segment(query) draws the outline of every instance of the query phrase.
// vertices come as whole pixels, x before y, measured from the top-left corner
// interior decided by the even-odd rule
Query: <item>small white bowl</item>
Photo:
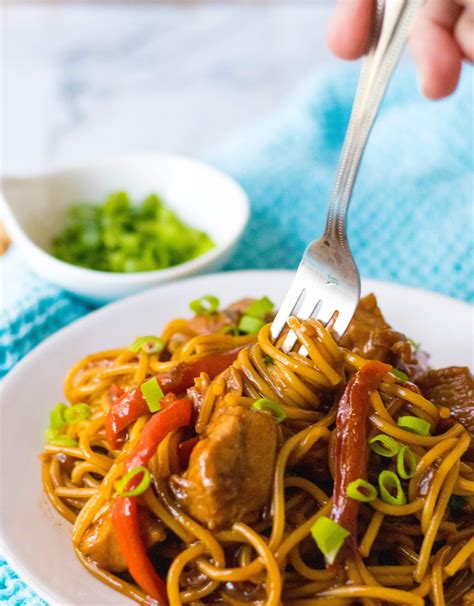
[[[211,166],[187,157],[165,154],[115,158],[28,178],[3,177],[1,185],[2,193],[0,201],[7,230],[33,270],[51,282],[83,298],[96,302],[105,302],[125,296],[161,283],[192,275],[220,269],[233,253],[249,218],[249,203],[245,192],[234,180]],[[49,252],[52,238],[63,230],[66,222],[66,209],[75,202],[101,203],[107,194],[120,190],[127,191],[134,202],[156,192],[187,223],[206,232],[215,241],[216,247],[194,260],[166,269],[134,273],[115,273],[92,270],[72,265],[54,258]]]

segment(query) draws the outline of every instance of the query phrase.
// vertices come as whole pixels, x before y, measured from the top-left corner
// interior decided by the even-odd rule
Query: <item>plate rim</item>
[[[56,340],[62,338],[70,332],[74,332],[77,326],[86,325],[91,319],[105,315],[112,309],[129,306],[140,300],[155,296],[159,292],[179,284],[191,284],[205,280],[220,279],[224,276],[231,278],[238,275],[241,279],[247,276],[270,275],[279,275],[288,277],[288,285],[295,271],[286,269],[255,269],[251,270],[240,270],[220,272],[195,276],[158,285],[135,294],[107,304],[86,314],[50,335],[35,347],[10,370],[1,382],[2,392],[9,388],[10,383],[14,383],[22,372],[24,367],[28,367],[39,356]],[[0,510],[0,553],[5,559],[7,563],[25,584],[45,601],[51,604],[61,604],[68,603],[49,585],[45,581],[29,568],[27,563],[21,555],[15,556],[15,547],[10,545],[4,540],[3,533],[4,524],[3,517]],[[468,303],[437,292],[409,286],[395,282],[376,280],[368,278],[362,278],[362,289],[377,292],[377,287],[398,289],[416,294],[428,295],[442,300],[447,304],[456,306],[465,313],[470,313],[474,317],[474,306]],[[0,418],[5,408],[5,403],[2,396],[0,406]]]

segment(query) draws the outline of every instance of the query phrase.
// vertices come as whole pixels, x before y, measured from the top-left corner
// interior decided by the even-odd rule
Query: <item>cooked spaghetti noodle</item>
[[[72,367],[65,380],[65,395],[71,406],[86,404],[88,413],[57,426],[42,455],[42,474],[45,493],[57,512],[73,524],[72,541],[79,560],[97,578],[141,604],[203,604],[313,606],[345,604],[459,604],[470,604],[474,574],[474,528],[472,524],[474,468],[468,424],[457,421],[455,403],[423,396],[439,387],[426,372],[417,381],[414,357],[404,367],[410,378],[391,370],[395,353],[407,345],[405,337],[392,338],[390,366],[369,361],[350,334],[338,345],[329,330],[315,320],[290,319],[288,328],[296,332],[297,346],[287,355],[270,339],[270,323],[262,327],[257,334],[225,334],[213,313],[198,321],[174,320],[163,329],[161,351],[114,349],[89,355]],[[158,420],[181,402],[192,403],[192,421],[178,423],[148,447],[149,456],[144,465],[151,481],[140,494],[134,494],[140,474],[144,483],[147,474],[136,470],[147,439],[158,431]],[[353,383],[372,363],[382,373],[370,395],[366,418],[343,417],[344,406],[350,406]],[[330,519],[351,533],[331,563],[314,542],[311,534],[320,519]],[[377,488],[377,498],[352,500],[339,478],[358,465],[362,471],[356,475]],[[132,407],[144,399],[137,389],[155,376],[164,392],[160,411],[140,409],[134,417]],[[411,459],[383,456],[366,445],[381,433],[385,444],[408,448]],[[390,485],[385,494],[377,485],[383,476],[399,483],[403,498],[398,501]],[[360,424],[356,437],[344,437],[343,422]],[[114,425],[110,417],[118,401],[123,408]],[[129,471],[132,475],[124,491],[119,482]],[[400,419],[408,417],[416,429],[405,427]],[[254,409],[261,400],[274,408]],[[182,377],[194,368],[191,383]],[[242,452],[228,453],[237,443]]]

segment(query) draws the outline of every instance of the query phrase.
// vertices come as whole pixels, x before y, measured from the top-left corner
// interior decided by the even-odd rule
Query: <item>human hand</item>
[[[432,99],[439,99],[452,93],[457,85],[463,60],[474,62],[474,0],[427,0],[414,25],[410,37],[411,50],[418,67],[420,87],[425,96]],[[363,55],[367,46],[376,0],[338,0],[338,5],[327,30],[327,39],[330,49],[338,56],[345,59],[356,59]]]

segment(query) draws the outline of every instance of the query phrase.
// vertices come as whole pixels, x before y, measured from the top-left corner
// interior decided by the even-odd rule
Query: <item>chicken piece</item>
[[[225,312],[220,311],[215,313],[198,315],[194,316],[189,322],[190,328],[200,335],[215,333],[221,332],[224,328],[233,326],[233,322]]]
[[[200,376],[195,378],[193,386],[187,389],[186,394],[193,404],[194,409],[197,414],[199,414],[206,395],[208,389],[211,382],[207,373],[201,373]]]
[[[471,450],[473,446],[474,436],[474,379],[467,367],[457,367],[453,366],[442,369],[431,370],[423,374],[417,381],[418,386],[421,388],[424,395],[435,404],[448,407],[451,411],[451,418],[461,423],[469,431],[471,438]]]
[[[386,322],[379,308],[374,294],[369,294],[361,299],[358,304],[356,311],[341,341],[341,345],[360,355],[364,355],[369,346],[373,332],[391,328]]]
[[[254,411],[240,406],[235,406],[217,412],[213,417],[202,440],[194,447],[187,471],[181,476],[172,476],[170,484],[176,497],[193,517],[206,525],[211,529],[230,526],[237,521],[253,521],[269,500],[274,470],[278,440],[278,426],[271,414]]]
[[[190,327],[199,334],[206,334],[219,332],[226,327],[237,326],[242,316],[254,300],[250,298],[245,298],[232,304],[226,309],[210,314],[195,315],[189,322]]]
[[[127,564],[121,551],[119,545],[111,516],[111,511],[109,509],[87,529],[81,541],[79,548],[84,555],[89,557],[100,567],[109,571],[119,573],[127,570]],[[140,522],[142,531],[146,546],[149,547],[157,542],[161,542],[166,538],[166,534],[161,523],[146,510],[140,508]]]
[[[391,351],[394,356],[393,360],[393,364],[408,375],[412,381],[416,381],[421,375],[429,370],[429,354],[423,351],[415,351],[411,344],[403,336],[403,340],[396,341],[391,347]]]
[[[373,359],[382,361],[400,369],[413,379],[417,377],[428,369],[427,361],[429,357],[423,352],[415,352],[406,337],[402,334],[392,329],[385,320],[373,294],[369,294],[360,300],[353,318],[341,341],[341,345],[368,359]]]

